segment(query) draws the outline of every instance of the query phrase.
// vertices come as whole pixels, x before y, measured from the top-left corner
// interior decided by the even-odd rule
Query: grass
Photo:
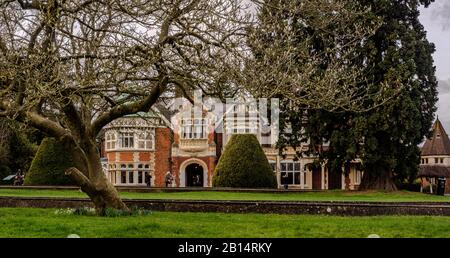
[[[390,202],[450,202],[450,197],[439,196],[406,191],[390,192],[374,191],[358,192],[336,191],[290,193],[255,193],[233,192],[209,192],[173,192],[151,193],[144,193],[122,192],[120,194],[123,199],[175,199],[198,200],[272,200],[279,201],[283,200],[290,201],[364,201],[373,202],[377,201]],[[37,197],[70,197],[87,198],[86,194],[75,190],[46,190],[24,189],[0,189],[0,196]]]
[[[147,215],[123,217],[101,217],[77,215],[55,214],[56,209],[16,208],[0,208],[0,237],[19,237],[65,238],[70,234],[76,234],[83,238],[118,237],[134,237],[143,238],[160,237],[164,238],[177,237],[187,237],[222,238],[235,237],[246,238],[250,237],[289,238],[356,237],[365,238],[371,234],[377,234],[384,238],[411,237],[450,237],[450,217],[394,216],[366,217],[345,217],[298,215],[199,213],[189,213],[155,212]]]
[[[83,238],[102,237],[136,237],[140,238],[153,237],[202,237],[206,238],[225,237],[255,237],[282,238],[291,237],[295,238],[304,237],[360,237],[364,238],[371,234],[377,234],[383,237],[450,237],[450,217],[418,216],[343,217],[337,216],[299,215],[198,213],[153,212],[149,214],[138,216],[114,217],[101,217],[82,215],[56,214],[57,209],[15,208],[0,208],[0,237],[51,237],[64,238],[71,234],[77,234]],[[287,200],[310,201],[379,201],[424,202],[431,201],[435,202],[450,201],[447,197],[402,191],[391,193],[377,191],[361,192],[328,191],[324,192],[280,193],[197,192],[139,193],[121,192],[122,198],[155,199],[238,200]],[[78,197],[87,198],[83,192],[71,190],[0,189],[0,196],[47,197]]]

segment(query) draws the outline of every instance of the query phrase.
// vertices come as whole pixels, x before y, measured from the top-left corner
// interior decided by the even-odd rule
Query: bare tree
[[[0,165],[6,164],[8,159],[10,158],[9,153],[8,145],[10,136],[10,129],[7,123],[6,124],[6,119],[0,119]],[[0,180],[2,179],[1,177]]]
[[[255,20],[245,12],[248,1],[230,0],[61,0],[0,0],[0,115],[25,123],[61,141],[73,157],[76,166],[66,171],[92,200],[99,214],[104,213],[106,208],[128,210],[113,186],[106,178],[102,170],[96,139],[101,129],[110,122],[125,115],[148,111],[162,96],[180,92],[187,97],[193,89],[200,89],[205,93],[225,98],[227,94],[242,90],[260,97],[270,97],[278,94],[312,107],[343,107],[357,110],[358,105],[346,103],[356,98],[360,101],[368,92],[354,92],[352,86],[360,82],[359,70],[345,62],[353,47],[371,31],[370,25],[355,23],[354,9],[343,8],[342,1],[308,1],[298,6],[290,1],[278,1],[284,11],[301,14],[309,25],[324,32],[334,23],[336,31],[327,33],[346,43],[345,47],[338,44],[325,53],[330,62],[323,76],[314,76],[325,52],[317,54],[310,51],[311,37],[290,45],[284,43],[295,33],[281,23],[266,23],[267,31],[280,30],[285,34],[282,39],[266,43],[263,38],[251,38],[261,21]],[[265,58],[255,58],[255,52],[263,51]],[[293,52],[304,62],[300,64],[293,59]],[[304,91],[307,96],[294,93]]]
[[[103,127],[112,121],[126,115],[149,110],[165,92],[187,92],[191,89],[200,88],[207,94],[217,90],[230,73],[227,69],[233,66],[242,41],[249,17],[243,14],[239,1],[229,0],[142,0],[134,1],[104,0],[100,1],[82,0],[67,1],[61,0],[3,0],[0,5],[0,115],[26,123],[61,141],[73,157],[76,166],[66,171],[92,200],[99,214],[104,213],[106,208],[128,210],[113,186],[106,178],[102,170],[96,138]]]
[[[356,1],[342,0],[294,0],[290,1],[270,0],[253,0],[258,12],[258,19],[249,34],[249,43],[253,56],[247,60],[246,74],[242,83],[252,94],[265,97],[280,96],[305,109],[319,109],[331,111],[342,111],[363,112],[383,104],[391,99],[399,93],[402,85],[396,83],[386,82],[380,87],[371,87],[369,78],[364,75],[365,64],[355,53],[369,37],[373,35],[381,24],[381,20],[371,14],[369,9],[361,7]],[[366,104],[369,99],[373,102],[370,106]]]

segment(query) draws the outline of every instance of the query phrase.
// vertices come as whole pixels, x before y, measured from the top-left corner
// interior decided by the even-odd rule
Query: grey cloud
[[[439,96],[438,109],[437,114],[439,118],[444,125],[444,126],[449,134],[450,130],[450,111],[449,113],[450,107],[450,91],[447,93],[440,93]]]
[[[433,8],[432,15],[431,19],[435,19],[436,20],[441,24],[443,29],[446,30],[450,30],[450,3],[447,1],[436,1],[438,2],[434,2],[431,6]]]
[[[441,94],[445,94],[450,93],[450,79],[448,80],[439,80],[438,83],[438,92]]]

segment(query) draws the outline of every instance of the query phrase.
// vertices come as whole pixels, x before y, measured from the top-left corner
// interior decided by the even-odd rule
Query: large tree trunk
[[[92,182],[81,172],[77,168],[73,167],[66,170],[66,174],[72,177],[79,185],[82,191],[86,193],[90,198],[94,204],[96,211],[98,215],[104,215],[107,208],[129,211],[128,207],[126,205],[121,199],[115,187],[108,181],[106,177],[102,180],[97,180],[96,182]]]
[[[129,211],[129,209],[120,197],[117,190],[107,178],[103,171],[101,164],[99,151],[96,145],[95,141],[87,139],[82,140],[80,144],[73,145],[74,142],[66,139],[66,147],[72,154],[76,167],[73,167],[66,170],[65,174],[73,178],[80,187],[82,191],[88,195],[94,204],[97,214],[101,215],[105,215],[106,209],[111,208],[120,210]]]
[[[392,171],[386,169],[380,168],[378,169],[366,169],[363,176],[361,183],[358,189],[362,191],[367,190],[377,190],[394,191],[398,190],[394,182],[393,177]]]

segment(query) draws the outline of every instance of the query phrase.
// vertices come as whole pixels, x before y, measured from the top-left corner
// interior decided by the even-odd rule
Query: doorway
[[[188,165],[185,170],[186,176],[186,187],[203,187],[204,184],[203,179],[204,181],[203,174],[203,167],[197,163],[193,163],[193,164]]]
[[[312,189],[315,190],[322,190],[322,175],[321,170],[317,168],[313,168],[312,171]]]

